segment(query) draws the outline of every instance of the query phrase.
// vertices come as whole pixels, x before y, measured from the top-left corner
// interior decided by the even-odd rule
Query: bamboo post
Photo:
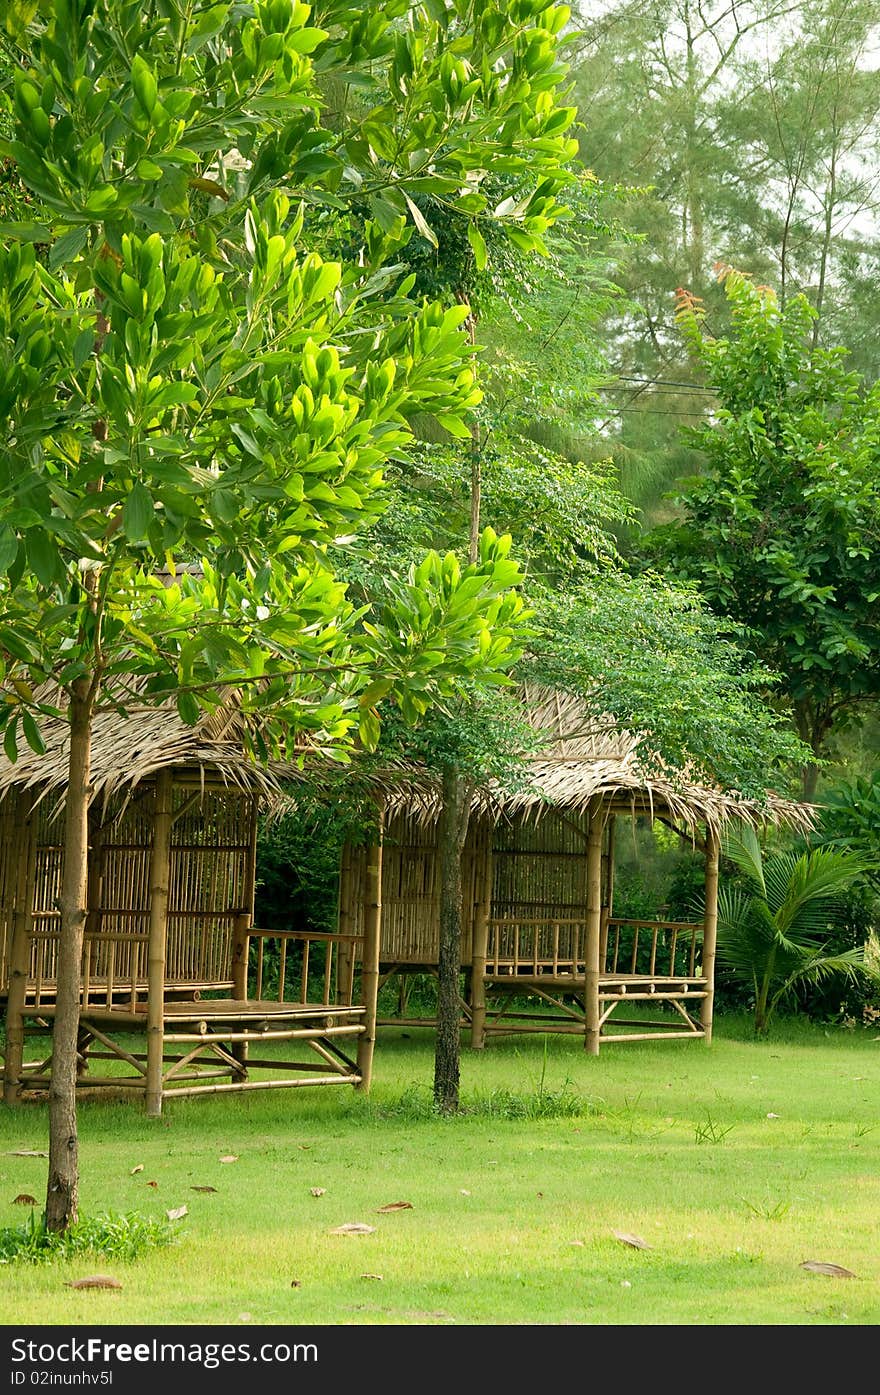
[[[342,849],[340,866],[337,920],[337,933],[344,936],[352,933],[351,887],[352,881],[352,852],[350,843],[347,839]],[[338,950],[337,1002],[350,1006],[352,999],[351,990],[354,966],[354,942],[340,940]]]
[[[19,832],[7,854],[17,861],[11,881],[15,891],[9,950],[9,968],[6,1022],[6,1043],[4,1073],[4,1101],[11,1106],[19,1097],[24,1049],[24,1014],[30,957],[36,874],[36,850],[31,820],[27,819],[19,828]]]
[[[706,1044],[711,1044],[713,1019],[715,963],[718,913],[717,908],[720,851],[718,833],[707,827],[705,871],[705,908],[703,930],[702,971],[706,981],[705,996],[702,1000],[700,1018]]]
[[[360,1080],[357,1088],[367,1092],[371,1086],[373,1056],[375,1048],[382,920],[382,898],[383,812],[380,806],[378,813],[378,829],[376,841],[367,851],[364,893],[364,911],[361,992],[365,1008],[364,1031],[359,1039],[357,1061]]]
[[[248,997],[247,987],[251,916],[249,912],[241,911],[236,914],[234,921],[232,943],[232,971],[231,975],[233,983],[232,996],[235,1001],[246,1001]]]
[[[248,996],[248,975],[250,940],[250,931],[253,925],[256,879],[256,868],[258,817],[257,801],[253,798],[250,813],[248,835],[248,848],[243,891],[242,909],[237,913],[233,924],[232,947],[232,963],[233,999],[246,1002]],[[231,1053],[246,1075],[246,1065],[248,1053],[247,1040],[231,1044]]]
[[[479,856],[473,924],[471,979],[471,1048],[480,1050],[485,1044],[486,998],[486,969],[488,949],[488,926],[491,909],[493,878],[492,835],[491,825],[487,821],[480,831],[480,839],[478,844]]]
[[[602,897],[603,902],[600,957],[600,962],[604,968],[607,950],[609,922],[613,914],[614,877],[615,869],[615,814],[608,813],[606,825],[606,848],[604,856],[604,881]]]
[[[153,825],[153,845],[150,863],[150,881],[148,967],[146,1109],[147,1114],[155,1118],[161,1114],[162,1100],[162,1076],[164,1041],[164,1008],[165,972],[170,872],[170,851],[172,820],[172,779],[170,770],[166,768],[157,773]]]
[[[598,1056],[601,1030],[599,992],[600,953],[602,910],[602,844],[603,826],[602,807],[600,799],[591,805],[587,851],[587,893],[585,961],[585,1050],[590,1054]]]

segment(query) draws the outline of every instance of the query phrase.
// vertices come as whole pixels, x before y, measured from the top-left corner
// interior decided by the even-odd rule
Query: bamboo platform
[[[174,1097],[270,1088],[288,1088],[335,1084],[360,1085],[363,1075],[357,1061],[357,1047],[366,1030],[364,1005],[227,999],[168,1001],[163,1009],[160,1103]],[[80,1088],[147,1092],[149,1055],[128,1040],[147,1031],[148,1006],[145,1001],[136,1008],[99,1003],[85,1005],[81,1011],[78,1050],[78,1084]],[[19,1097],[47,1090],[51,1082],[52,1049],[44,1059],[23,1064],[18,1084]],[[42,1005],[39,1024],[25,1028],[27,1036],[44,1035],[54,1017],[54,1004]],[[258,1057],[251,1054],[252,1047],[269,1045],[289,1048],[284,1054]],[[94,1068],[98,1062],[112,1062],[113,1069],[100,1074]]]
[[[143,1096],[147,1114],[158,1115],[170,1097],[258,1089],[337,1085],[369,1088],[375,1033],[375,997],[362,997],[378,979],[374,940],[363,934],[262,929],[253,926],[257,799],[248,789],[198,788],[165,767],[135,795],[93,812],[90,823],[88,909],[82,936],[76,1078],[80,1089],[117,1090]],[[7,1029],[3,1068],[4,1098],[7,1103],[50,1089],[53,1069],[52,1028],[56,1013],[60,918],[57,906],[62,868],[57,826],[49,812],[10,792],[0,808],[0,914]]]

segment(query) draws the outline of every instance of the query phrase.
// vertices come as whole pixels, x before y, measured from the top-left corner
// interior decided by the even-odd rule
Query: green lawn
[[[429,1113],[433,1042],[428,1032],[387,1030],[378,1045],[372,1098],[346,1090],[261,1092],[172,1103],[160,1121],[147,1120],[132,1103],[85,1100],[80,1107],[82,1212],[137,1212],[156,1217],[186,1204],[175,1244],[129,1264],[109,1259],[0,1267],[0,1311],[3,1323],[416,1324],[876,1324],[880,1319],[880,1047],[876,1033],[781,1023],[767,1042],[756,1043],[743,1019],[720,1018],[715,1044],[622,1045],[589,1059],[576,1038],[503,1039],[463,1058],[464,1115],[444,1121]],[[12,1201],[22,1191],[43,1200],[46,1160],[11,1156],[13,1150],[46,1148],[46,1105],[0,1108],[0,1221],[19,1225],[26,1210]],[[73,1291],[64,1282],[96,1271],[116,1276],[123,1289]],[[855,1279],[804,1272],[804,1260],[828,1261],[854,1271]],[[371,1235],[332,1235],[331,1229],[351,1221],[373,1225]],[[615,1230],[641,1237],[650,1248],[635,1248],[615,1238]],[[379,1215],[380,1206],[406,1200],[412,1207]]]

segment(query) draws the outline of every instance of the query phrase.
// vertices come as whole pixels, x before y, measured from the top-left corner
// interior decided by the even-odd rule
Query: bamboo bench
[[[704,1027],[687,1008],[702,1003],[710,989],[699,962],[703,923],[604,917],[602,922],[597,977],[601,1041],[614,1042],[703,1037]],[[487,954],[481,978],[483,992],[499,1000],[486,1010],[485,1033],[544,1031],[585,1032],[585,997],[588,972],[585,917],[534,918],[504,917],[488,921]],[[625,1003],[638,1003],[672,1010],[665,1016],[650,1018],[623,1018],[617,1010]],[[522,993],[539,998],[551,1011],[517,1011],[510,1001]]]
[[[171,1097],[244,1090],[337,1084],[361,1085],[363,1074],[359,1048],[368,1028],[366,1006],[353,1001],[356,937],[316,932],[280,932],[243,926],[235,939],[228,975],[213,979],[203,973],[165,983],[161,1004],[150,1002],[149,980],[118,963],[112,979],[92,968],[101,964],[101,931],[87,933],[84,945],[78,1052],[78,1083],[82,1089],[140,1090],[147,1098],[149,1112],[160,1113],[162,1101]],[[56,985],[45,973],[28,979],[22,1027],[25,1037],[46,1036],[56,1012]],[[24,1063],[18,1082],[7,1081],[7,1098],[48,1089],[51,1079],[52,1051],[43,1059]],[[273,1055],[251,1056],[255,1045],[289,1048]],[[91,1067],[98,1061],[113,1062],[114,1070],[98,1075]],[[147,1051],[125,1038],[147,1033]],[[129,966],[137,968],[140,951],[132,950]],[[272,956],[266,951],[273,940],[279,946]]]

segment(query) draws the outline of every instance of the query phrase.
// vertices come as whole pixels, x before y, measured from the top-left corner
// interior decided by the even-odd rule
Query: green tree
[[[620,376],[606,388],[606,427],[624,489],[654,523],[669,517],[664,491],[699,463],[684,446],[679,427],[693,424],[716,404],[683,352],[674,325],[674,292],[680,286],[703,299],[710,320],[724,322],[724,296],[712,277],[715,261],[729,262],[780,288],[780,299],[803,292],[819,313],[810,330],[816,344],[851,343],[854,362],[872,380],[880,371],[876,350],[877,267],[880,254],[875,153],[880,132],[880,82],[874,58],[880,29],[874,0],[720,1],[656,0],[646,3],[582,1],[580,46],[572,61],[584,159],[609,189],[617,188],[616,217],[631,236],[614,251],[613,279],[626,291],[607,321],[610,362]],[[627,547],[638,548],[637,534],[629,532]]]
[[[774,676],[753,658],[736,627],[724,623],[709,610],[696,588],[653,573],[629,576],[618,568],[608,568],[535,602],[534,634],[515,673],[573,692],[584,699],[599,725],[611,723],[635,734],[638,757],[646,770],[721,787],[760,801],[771,791],[786,797],[791,794],[792,772],[805,757],[805,749],[785,719],[768,705],[765,695],[774,688]]]
[[[723,887],[719,893],[717,954],[719,961],[751,986],[754,996],[754,1022],[756,1034],[764,1035],[778,1006],[806,986],[817,988],[832,979],[856,983],[871,973],[861,947],[834,953],[827,948],[827,941],[842,910],[845,892],[865,873],[865,862],[857,854],[830,848],[764,854],[753,828],[746,827],[726,838],[722,851],[742,873],[743,886]]]
[[[790,294],[805,293],[816,313],[812,327],[812,344],[832,344],[846,338],[872,377],[880,367],[870,342],[863,344],[859,326],[871,324],[854,296],[853,275],[877,256],[880,234],[875,154],[880,133],[880,77],[873,59],[880,30],[876,6],[868,0],[811,0],[799,7],[790,34],[777,40],[776,51],[747,57],[739,66],[735,90],[719,103],[718,130],[726,161],[737,160],[741,177],[729,183],[724,211],[725,237],[719,253],[778,285],[782,305]]]
[[[46,1222],[62,1231],[77,1212],[75,1053],[85,892],[91,729],[98,705],[175,700],[187,723],[234,689],[246,714],[256,755],[287,751],[303,730],[319,750],[377,741],[381,700],[394,699],[411,721],[464,680],[493,683],[516,654],[522,606],[508,543],[487,529],[468,568],[433,553],[390,588],[382,615],[367,616],[349,601],[329,562],[329,546],[379,512],[382,466],[411,443],[411,418],[427,411],[453,433],[467,434],[462,417],[479,399],[463,324],[469,309],[415,300],[393,264],[425,192],[449,199],[466,222],[510,218],[518,239],[540,239],[554,200],[544,173],[566,155],[568,113],[556,106],[555,36],[567,13],[525,0],[509,8],[463,0],[454,11],[391,0],[365,11],[330,2],[314,13],[290,0],[183,10],[162,0],[147,9],[132,0],[14,0],[4,6],[4,43],[14,70],[14,138],[1,148],[41,207],[43,222],[8,224],[0,264],[0,501],[0,633],[5,751],[14,760],[20,736],[40,750],[39,716],[62,711],[70,726]],[[375,216],[345,264],[308,250],[309,233],[352,199],[367,198]],[[517,210],[491,208],[479,185],[495,161],[522,181]],[[368,92],[349,121],[325,124],[327,83]]]
[[[696,580],[711,609],[741,625],[759,658],[780,677],[778,696],[790,712],[800,737],[812,753],[803,770],[803,796],[812,798],[830,734],[858,717],[880,696],[880,486],[878,474],[880,386],[866,387],[844,365],[845,351],[816,348],[811,341],[814,312],[803,297],[792,297],[782,309],[773,290],[727,267],[721,273],[732,318],[729,335],[711,337],[700,302],[682,293],[677,316],[686,341],[721,404],[714,420],[692,431],[690,438],[705,458],[702,473],[688,481],[679,499],[680,519],[655,532],[650,545],[674,575]]]

